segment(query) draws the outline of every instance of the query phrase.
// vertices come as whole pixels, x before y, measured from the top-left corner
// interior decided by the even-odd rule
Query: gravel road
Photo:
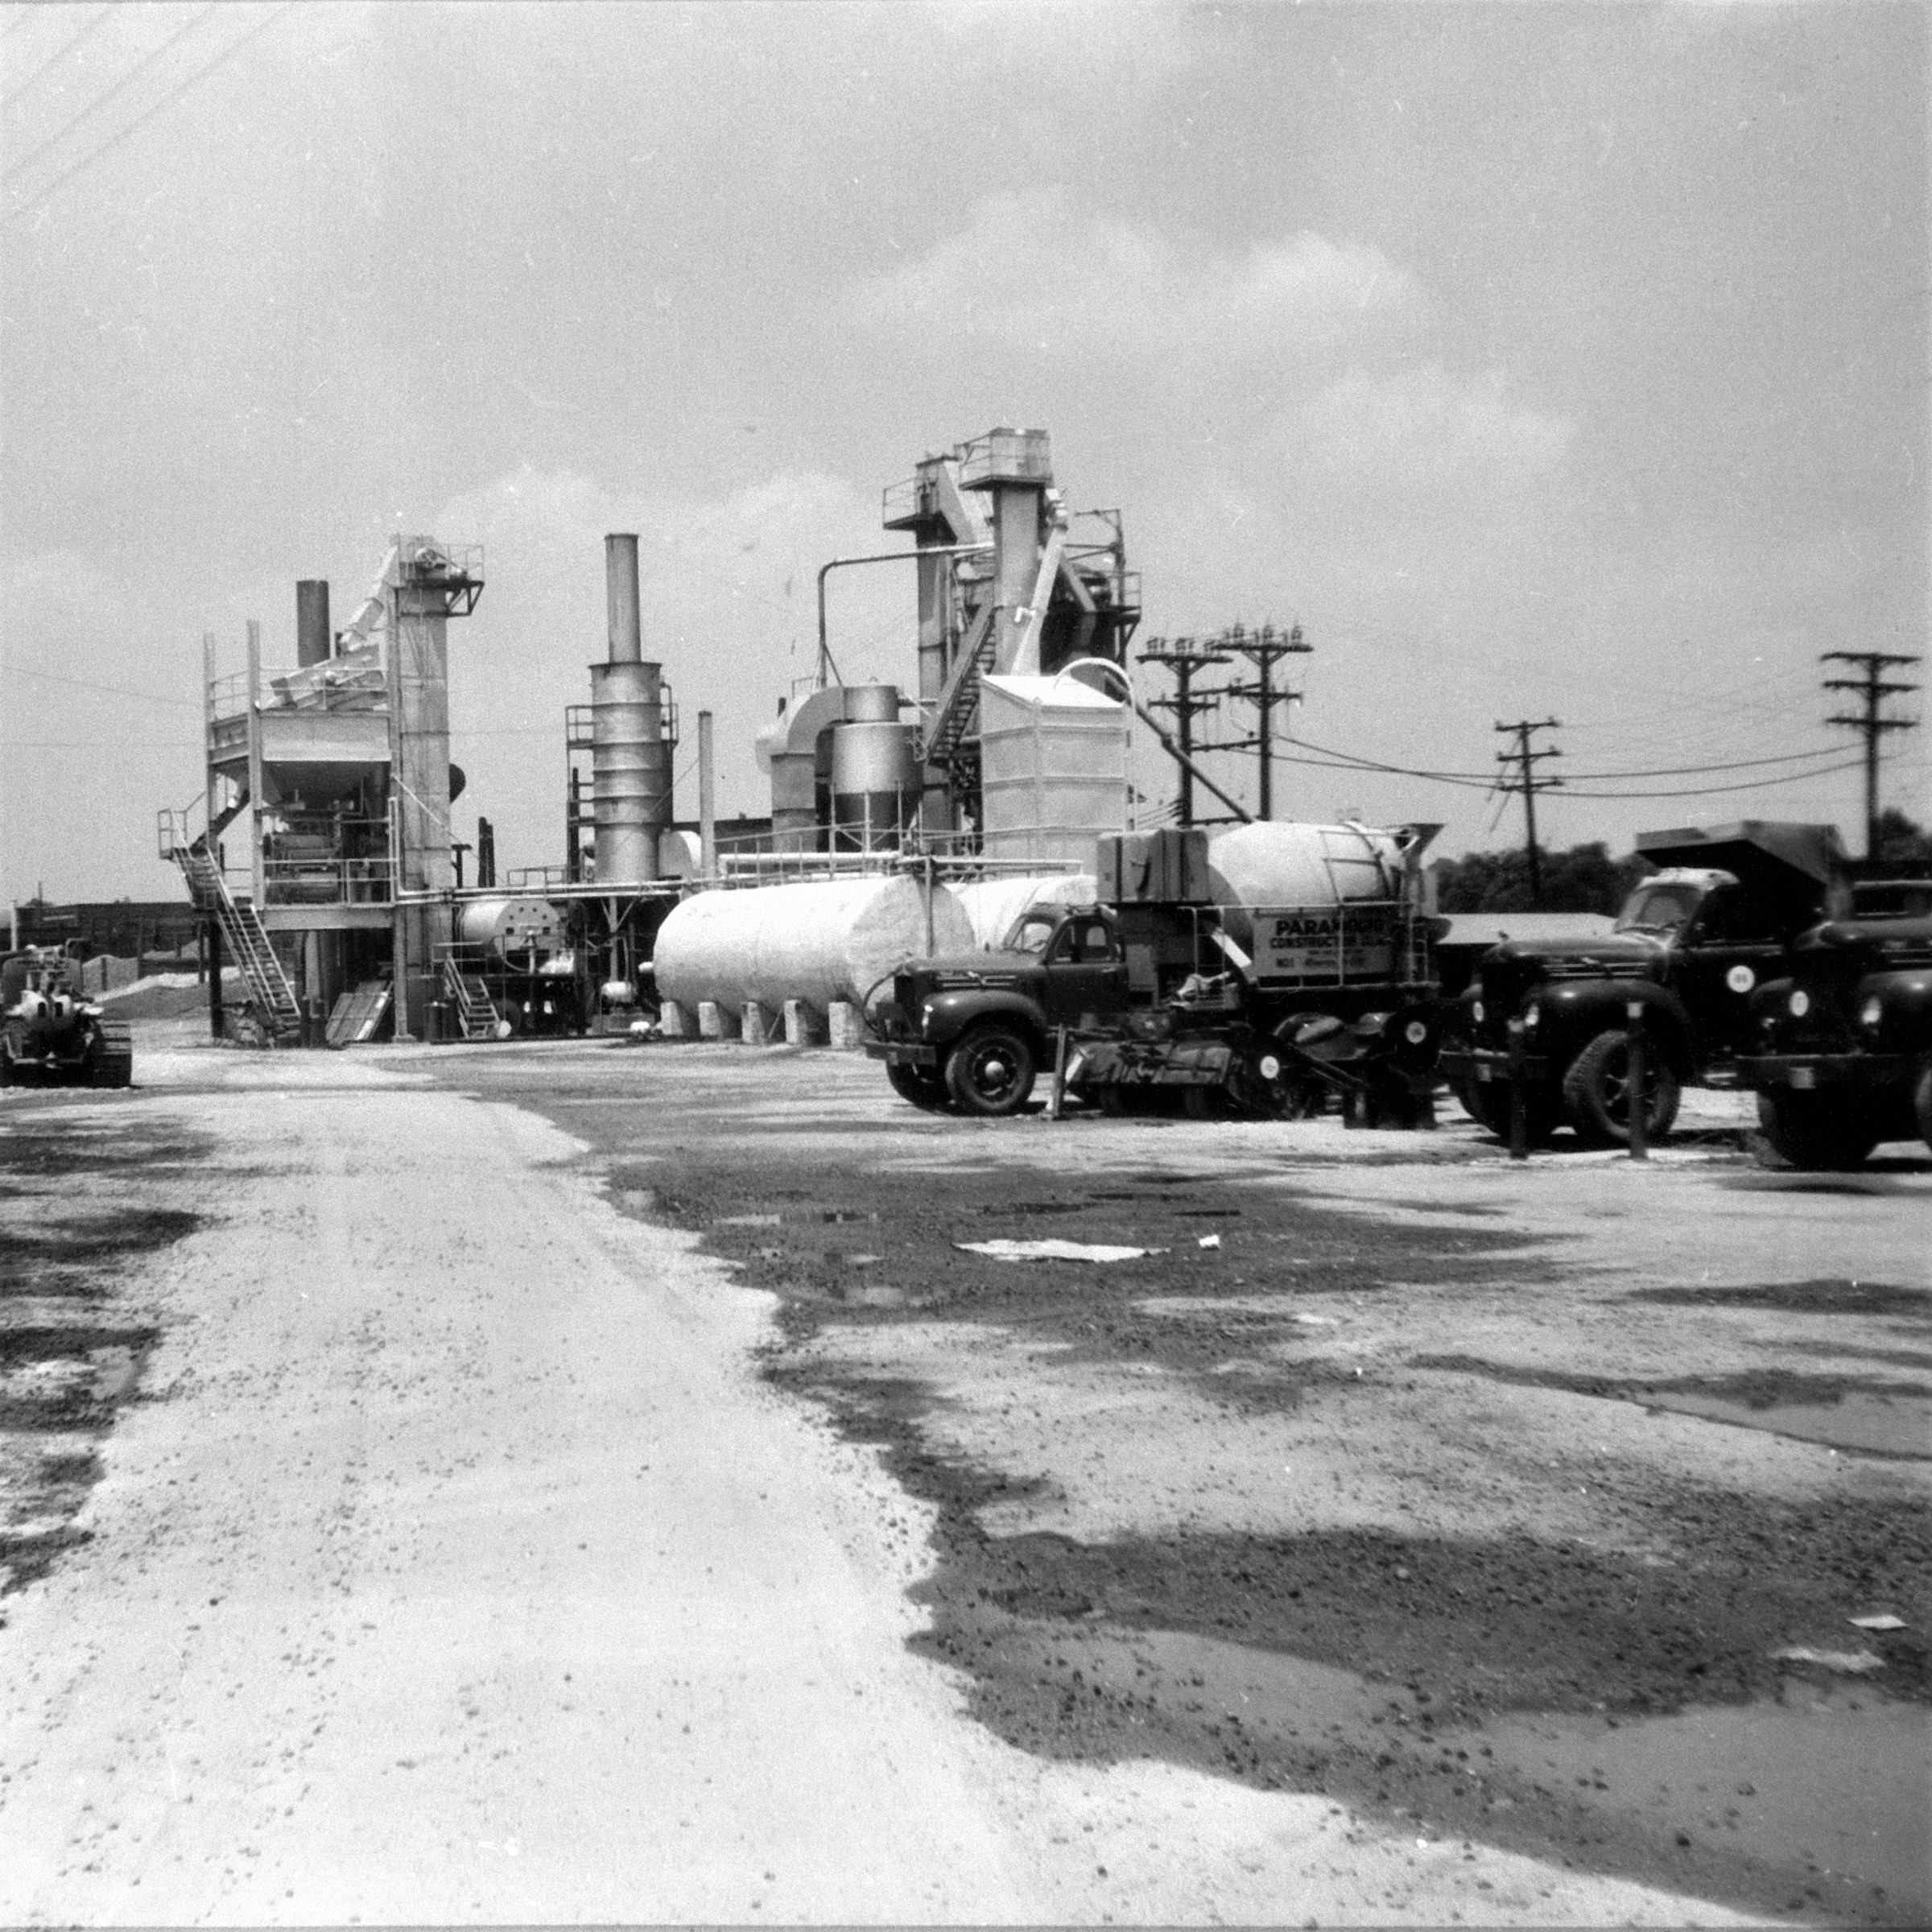
[[[781,1298],[664,1225],[580,1133],[480,1092],[505,1069],[547,1093],[554,1120],[638,1088],[646,1058],[581,1047],[538,1054],[246,1056],[151,1028],[128,1096],[9,1094],[0,1117],[1,1356],[0,1912],[7,1922],[250,1922],[646,1920],[1731,1922],[1724,1905],[1432,1827],[1327,1791],[1237,1782],[1161,1748],[1081,1754],[1028,1748],[968,1712],[984,1676],[934,1652],[936,1502],[893,1477],[877,1447],[771,1380]]]

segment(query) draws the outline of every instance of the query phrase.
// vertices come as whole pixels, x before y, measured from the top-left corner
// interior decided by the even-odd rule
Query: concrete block
[[[855,1051],[861,1046],[865,1035],[862,1016],[859,1009],[851,1002],[835,1001],[830,1004],[828,1013],[828,1043],[836,1050]]]
[[[694,1030],[691,1017],[678,1002],[667,1001],[662,1003],[659,1020],[661,1037],[667,1039],[685,1039],[693,1037]]]
[[[784,1004],[784,1031],[786,1042],[793,1046],[819,1045],[825,1043],[827,1036],[825,1026],[815,1009],[804,1001],[788,998]]]
[[[698,1027],[700,1038],[709,1040],[735,1040],[740,1038],[740,1022],[737,1015],[715,1002],[707,1001],[698,1003]]]
[[[748,1045],[762,1046],[768,1042],[769,1034],[764,1005],[758,1001],[746,1001],[742,1010],[741,1026],[741,1039]]]

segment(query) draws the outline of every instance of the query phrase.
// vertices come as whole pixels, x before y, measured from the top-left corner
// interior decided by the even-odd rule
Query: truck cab
[[[1765,980],[1780,973],[1791,942],[1823,916],[1845,872],[1835,828],[1751,821],[1706,830],[1690,828],[1640,836],[1637,849],[1662,867],[1633,890],[1608,935],[1505,943],[1487,953],[1460,1004],[1463,1044],[1443,1055],[1443,1070],[1472,1114],[1499,1133],[1507,1121],[1512,1071],[1526,1084],[1525,1110],[1532,1139],[1544,1138],[1565,1120],[1591,1145],[1621,1145],[1630,1137],[1629,1007],[1641,1005],[1648,1046],[1642,1103],[1648,1133],[1661,1136],[1674,1121],[1683,1084],[1736,1084],[1738,1061],[1755,1043],[1752,995]]]
[[[1858,1166],[1880,1141],[1919,1137],[1932,1146],[1932,917],[1881,916],[1823,923],[1803,935],[1790,950],[1788,975],[1765,984],[1755,1002],[1756,1049],[1739,1063],[1742,1083],[1757,1090],[1761,1128],[1777,1154],[1800,1168],[1844,1169]]]

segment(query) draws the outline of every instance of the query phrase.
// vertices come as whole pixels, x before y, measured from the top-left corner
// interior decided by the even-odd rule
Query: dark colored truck
[[[126,1026],[105,1018],[101,1007],[83,998],[76,984],[76,964],[61,952],[49,948],[28,948],[0,960],[0,1087],[32,1080],[84,1084],[98,1088],[125,1088],[132,1081],[131,1036]]]
[[[1661,869],[1634,887],[1608,935],[1505,943],[1488,953],[1460,1001],[1459,1038],[1442,1054],[1441,1071],[1472,1115],[1501,1136],[1509,1132],[1513,1025],[1520,1024],[1519,1063],[1530,1140],[1540,1142],[1567,1121],[1589,1145],[1628,1144],[1630,1120],[1629,1007],[1641,1005],[1646,1041],[1644,1117],[1649,1136],[1665,1134],[1675,1118],[1683,1085],[1739,1085],[1740,1061],[1757,1043],[1753,996],[1764,981],[1780,976],[1797,935],[1819,922],[1847,890],[1847,864],[1834,827],[1747,820],[1717,828],[1644,833],[1637,851]]]
[[[1773,1151],[1800,1169],[1845,1170],[1859,1166],[1880,1141],[1920,1137],[1932,1146],[1932,917],[1859,918],[1824,923],[1803,935],[1791,949],[1789,974],[1761,987],[1756,1003],[1757,1050],[1739,1063],[1740,1080],[1757,1092],[1760,1124]]]
[[[1040,1074],[1052,1073],[1064,1031],[1066,1091],[1113,1112],[1157,1089],[1179,1092],[1191,1113],[1228,1110],[1265,1117],[1295,1117],[1340,1095],[1354,1117],[1411,1125],[1427,1111],[1440,1030],[1428,964],[1427,923],[1407,901],[1356,901],[1310,906],[1241,909],[1242,946],[1208,896],[1204,837],[1172,832],[1148,836],[1157,859],[1138,868],[1135,892],[1089,908],[1041,906],[1023,914],[998,951],[906,962],[894,977],[891,997],[872,1009],[867,1052],[884,1063],[894,1090],[918,1106],[998,1116],[1024,1106]]]

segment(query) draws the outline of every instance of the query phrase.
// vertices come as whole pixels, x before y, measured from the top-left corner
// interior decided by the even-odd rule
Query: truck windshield
[[[1684,927],[1697,910],[1703,895],[1699,888],[1687,884],[1641,885],[1630,894],[1616,922],[1616,930],[1673,934]]]
[[[1023,916],[1017,923],[1007,939],[1005,950],[1038,956],[1042,953],[1060,922],[1060,914]]]

